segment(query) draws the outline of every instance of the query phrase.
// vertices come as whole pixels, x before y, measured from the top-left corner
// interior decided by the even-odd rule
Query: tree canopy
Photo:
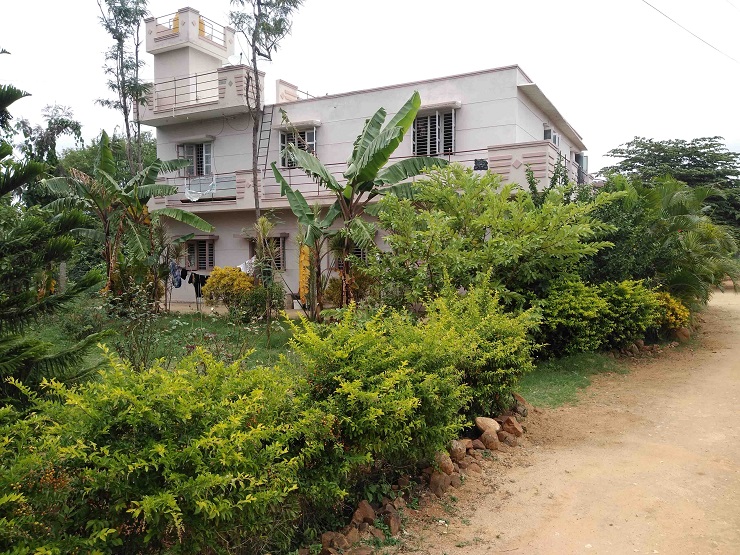
[[[654,180],[668,176],[685,183],[690,187],[711,187],[719,190],[720,194],[707,201],[707,212],[715,222],[731,227],[735,237],[740,239],[740,153],[729,151],[721,136],[696,138],[689,141],[678,139],[660,141],[641,137],[636,137],[631,141],[609,151],[606,156],[622,159],[619,162],[602,170],[603,174],[620,173],[638,179],[648,185]]]

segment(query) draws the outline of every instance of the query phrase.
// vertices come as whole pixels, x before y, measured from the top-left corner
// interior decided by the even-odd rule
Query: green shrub
[[[345,494],[332,479],[340,466],[304,488],[306,476],[300,473],[317,465],[327,469],[341,451],[331,439],[338,423],[334,417],[308,405],[300,391],[302,382],[289,374],[264,368],[242,371],[239,365],[225,366],[200,350],[169,371],[157,366],[139,373],[115,359],[98,381],[74,388],[51,383],[50,389],[61,402],[42,401],[26,421],[0,408],[0,434],[8,439],[0,445],[0,492],[0,551],[13,553],[42,552],[69,553],[212,553],[240,551],[251,553],[288,550],[303,506],[316,503],[313,497],[336,502]]]
[[[689,324],[691,314],[689,309],[677,298],[666,292],[659,292],[654,294],[658,303],[658,316],[654,324],[664,334],[669,333]]]
[[[459,350],[463,348],[459,336],[454,329],[441,330],[426,324],[416,325],[407,314],[393,311],[381,311],[367,318],[357,311],[353,304],[336,324],[323,326],[304,321],[294,327],[293,345],[300,361],[299,367],[309,384],[312,399],[325,413],[336,415],[338,424],[337,438],[348,456],[361,457],[380,466],[401,467],[427,460],[459,432],[463,423],[460,413],[469,400],[468,388],[462,385],[460,372],[455,368]]]
[[[428,326],[430,334],[444,336],[445,330],[454,330],[460,337],[454,342],[457,353],[456,368],[462,372],[464,383],[471,388],[472,401],[468,412],[469,416],[490,415],[509,408],[510,392],[517,384],[520,377],[533,368],[532,355],[534,346],[529,334],[539,323],[539,314],[532,310],[515,315],[505,313],[500,304],[498,295],[494,295],[489,286],[479,286],[473,288],[464,295],[459,295],[456,291],[448,289],[439,297],[428,305]]]
[[[353,281],[350,286],[353,296],[356,301],[360,301],[366,298],[371,287],[375,282],[375,280],[358,268],[354,266],[353,273]],[[341,294],[341,280],[337,277],[332,277],[328,282],[327,286],[324,292],[324,300],[328,305],[336,307],[340,306]]]
[[[607,309],[603,315],[603,329],[607,330],[601,348],[620,348],[639,339],[644,339],[647,330],[653,327],[660,316],[660,307],[659,302],[654,293],[643,285],[641,281],[626,280],[618,283],[606,282],[597,287],[601,297],[607,304]]]
[[[272,312],[276,313],[280,311],[284,308],[285,298],[285,292],[281,283],[274,282],[268,286],[260,285],[247,292],[238,299],[238,301],[229,306],[229,312],[232,317],[245,322],[249,322],[260,319],[265,318],[267,311],[268,294],[271,300],[270,304]]]
[[[577,279],[568,279],[553,285],[539,304],[542,312],[542,322],[538,339],[545,345],[544,352],[547,356],[560,356],[598,350],[611,332],[605,319],[609,306],[606,300],[601,297],[599,289],[585,284]]]
[[[202,293],[209,303],[222,302],[225,306],[230,307],[238,303],[254,287],[254,278],[241,271],[238,267],[214,267],[210,275],[208,280],[203,287]]]

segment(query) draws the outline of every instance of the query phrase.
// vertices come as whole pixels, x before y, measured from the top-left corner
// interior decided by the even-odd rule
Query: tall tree
[[[144,168],[141,149],[141,130],[139,120],[139,109],[144,100],[148,87],[141,79],[139,73],[144,63],[140,58],[140,31],[142,19],[147,15],[147,0],[98,0],[98,5],[101,13],[100,22],[113,40],[113,44],[106,54],[105,73],[109,76],[108,87],[116,96],[115,100],[105,99],[98,100],[98,104],[121,111],[124,121],[124,130],[126,138],[126,153],[131,175]]]
[[[247,104],[253,120],[252,147],[252,175],[255,209],[255,221],[259,220],[260,216],[258,164],[258,145],[259,127],[263,113],[258,66],[258,60],[272,61],[272,55],[277,49],[281,40],[290,33],[292,25],[291,17],[304,0],[231,0],[232,6],[237,6],[240,10],[230,12],[229,19],[234,28],[245,37],[250,48],[251,66],[251,78],[247,90],[253,85],[255,92],[254,106]]]
[[[48,171],[56,175],[61,175],[63,172],[57,152],[57,142],[59,138],[65,135],[73,137],[80,149],[83,145],[80,123],[74,119],[74,115],[70,108],[54,104],[46,106],[42,113],[46,126],[33,125],[26,119],[19,120],[14,127],[21,136],[21,142],[16,145],[23,155],[29,159],[44,163],[48,166]],[[27,184],[22,190],[21,197],[25,205],[46,205],[54,199],[36,181]]]
[[[0,402],[23,397],[12,384],[12,380],[21,380],[28,386],[35,386],[45,377],[54,377],[63,381],[79,379],[87,373],[79,367],[86,348],[97,342],[99,336],[90,336],[72,347],[60,350],[25,333],[28,324],[38,317],[54,312],[99,282],[102,277],[92,272],[62,293],[56,292],[52,271],[55,264],[68,258],[76,245],[69,233],[71,229],[80,225],[85,216],[78,212],[55,215],[37,206],[28,208],[10,199],[19,189],[36,180],[45,172],[46,164],[27,158],[19,161],[14,158],[12,145],[0,139],[0,282],[4,285],[0,294]],[[9,132],[11,115],[8,109],[11,104],[28,94],[10,85],[0,85],[0,127]]]
[[[603,169],[601,173],[620,173],[637,178],[644,184],[649,186],[652,181],[669,175],[691,187],[711,187],[719,190],[720,194],[708,200],[709,213],[716,222],[732,227],[735,237],[740,239],[740,153],[732,152],[728,150],[721,136],[696,138],[689,141],[678,139],[661,141],[640,137],[636,137],[631,141],[608,152],[607,156],[621,159],[618,163]]]

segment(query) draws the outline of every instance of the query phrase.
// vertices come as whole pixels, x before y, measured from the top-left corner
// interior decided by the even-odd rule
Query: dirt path
[[[481,477],[471,477],[463,489],[452,492],[460,499],[431,504],[410,527],[400,552],[436,555],[507,553],[546,554],[596,553],[603,554],[655,553],[670,554],[740,554],[740,295],[717,293],[706,312],[696,345],[671,350],[659,359],[635,361],[629,374],[597,377],[576,406],[544,411],[531,417],[524,449],[498,456]]]

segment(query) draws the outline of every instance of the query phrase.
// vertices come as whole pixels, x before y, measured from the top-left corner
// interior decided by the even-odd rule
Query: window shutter
[[[438,121],[438,115],[437,114],[428,117],[429,125],[429,135],[427,151],[429,156],[436,156],[439,150],[438,145],[438,128],[439,130]]]
[[[442,147],[441,152],[444,154],[453,154],[455,150],[454,140],[455,132],[455,112],[453,111],[442,114],[442,128],[441,139]]]
[[[203,163],[202,167],[203,171],[203,175],[212,175],[212,143],[203,143]]]
[[[189,165],[185,168],[185,172],[187,176],[192,176],[196,175],[196,145],[192,144],[184,144],[184,150],[185,158],[189,161]]]
[[[208,245],[206,241],[198,241],[197,246],[197,269],[202,270],[206,269],[207,265],[208,257]]]

